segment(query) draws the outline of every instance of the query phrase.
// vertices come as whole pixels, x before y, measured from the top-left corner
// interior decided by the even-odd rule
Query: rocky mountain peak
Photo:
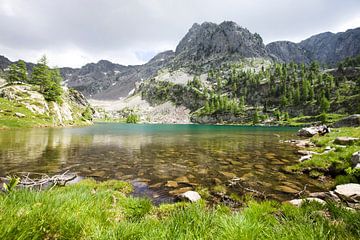
[[[198,24],[194,24],[178,45],[175,52],[175,60],[184,63],[204,63],[210,60],[212,61],[221,60],[233,60],[248,57],[268,57],[265,47],[261,38],[258,34],[254,34],[245,28],[241,27],[235,23],[230,21],[226,21],[219,24],[209,22],[205,22],[200,25]]]
[[[170,59],[172,59],[175,55],[174,51],[170,50],[169,50],[167,51],[166,51],[159,53],[156,55],[151,59],[149,61],[147,64],[151,64],[151,63],[167,61]]]

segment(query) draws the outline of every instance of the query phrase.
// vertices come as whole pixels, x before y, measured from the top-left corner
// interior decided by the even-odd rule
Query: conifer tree
[[[28,81],[27,76],[27,70],[25,62],[23,60],[19,60],[17,63],[11,64],[9,68],[9,72],[7,80],[8,83],[25,83]]]

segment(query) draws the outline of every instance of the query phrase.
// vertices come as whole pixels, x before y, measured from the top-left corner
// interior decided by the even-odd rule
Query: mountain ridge
[[[350,29],[344,32],[335,33],[327,32],[314,35],[298,43],[287,41],[276,41],[265,45],[260,35],[240,26],[234,22],[226,21],[219,24],[208,22],[200,24],[194,23],[187,33],[181,40],[174,51],[170,50],[162,52],[156,55],[146,63],[141,65],[122,65],[105,60],[101,60],[96,63],[89,63],[79,68],[64,67],[59,69],[67,85],[81,91],[87,98],[114,100],[125,97],[135,89],[137,83],[155,76],[160,69],[168,69],[172,71],[186,67],[186,71],[195,73],[208,71],[211,67],[220,65],[224,63],[241,61],[245,58],[260,58],[278,62],[292,62],[308,64],[312,61],[318,61],[322,64],[333,66],[342,59],[360,54],[360,28]],[[12,61],[0,55],[0,68],[4,70]],[[33,64],[27,63],[30,72]]]

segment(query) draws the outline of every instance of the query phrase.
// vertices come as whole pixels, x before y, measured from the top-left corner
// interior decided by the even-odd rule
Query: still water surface
[[[292,146],[280,142],[280,140],[295,138],[296,128],[274,127],[216,126],[200,125],[155,125],[99,123],[94,126],[79,128],[32,129],[10,130],[0,131],[0,176],[21,172],[60,173],[69,170],[85,177],[90,176],[101,180],[106,179],[118,179],[130,181],[136,186],[135,195],[148,195],[156,201],[168,201],[180,188],[187,189],[203,186],[211,189],[217,185],[226,185],[227,181],[234,177],[238,177],[254,189],[263,192],[276,199],[283,200],[291,198],[293,192],[300,191],[307,183],[307,190],[321,190],[320,183],[303,175],[299,176],[283,173],[280,168],[287,165],[294,164],[300,156],[295,155],[296,149]],[[174,183],[166,185],[167,181],[176,181],[175,188]]]

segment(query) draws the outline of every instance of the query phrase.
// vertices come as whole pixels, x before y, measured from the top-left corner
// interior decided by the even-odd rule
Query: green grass
[[[286,125],[299,127],[304,126],[311,124],[315,122],[321,122],[321,115],[316,115],[318,116],[302,116],[291,118],[290,117],[288,121],[283,121],[279,122],[283,125]],[[328,124],[330,124],[340,120],[346,116],[348,115],[338,114],[333,113],[331,114],[326,114],[326,119],[325,123]]]
[[[94,122],[99,122],[99,123],[103,122],[116,123],[126,123],[126,118],[103,118],[101,119],[94,119]]]
[[[209,207],[202,201],[193,204],[187,203],[165,204],[157,207],[152,205],[149,200],[141,198],[134,198],[126,195],[132,190],[129,184],[116,181],[97,183],[93,180],[85,180],[77,184],[65,187],[39,192],[26,190],[19,190],[6,194],[0,194],[0,239],[147,239],[360,239],[360,212],[352,212],[329,203],[324,206],[314,203],[309,203],[297,208],[290,205],[267,201],[260,203],[252,201],[247,203],[247,207],[235,212],[224,206],[220,205]]]
[[[351,157],[353,153],[360,150],[360,142],[358,142],[353,145],[344,147],[334,144],[335,137],[360,137],[360,127],[355,128],[344,128],[332,129],[331,133],[327,134],[324,136],[313,136],[312,141],[317,146],[308,150],[316,151],[320,153],[324,152],[326,147],[329,146],[336,149],[327,154],[313,155],[312,159],[302,162],[293,166],[287,167],[288,170],[297,172],[298,171],[316,171],[324,173],[329,173],[335,176],[341,174],[346,174],[345,170],[351,167]]]
[[[43,115],[39,114],[35,114],[25,107],[23,104],[11,101],[0,97],[0,129],[28,128],[37,127],[55,127],[60,125],[52,116]],[[81,126],[85,126],[90,124],[90,122],[83,118],[79,117],[75,117],[73,121],[64,121],[63,124],[68,126],[72,125]],[[73,112],[79,112],[83,110],[78,107],[72,106]],[[20,113],[25,115],[25,117],[18,118],[14,113]],[[34,100],[32,104],[37,103]]]
[[[53,126],[53,123],[50,117],[43,115],[39,115],[35,114],[28,109],[20,103],[15,103],[4,98],[0,98],[0,129],[5,128],[3,129],[10,128],[24,128],[44,126]],[[26,115],[22,118],[16,117],[14,114],[17,112]]]

